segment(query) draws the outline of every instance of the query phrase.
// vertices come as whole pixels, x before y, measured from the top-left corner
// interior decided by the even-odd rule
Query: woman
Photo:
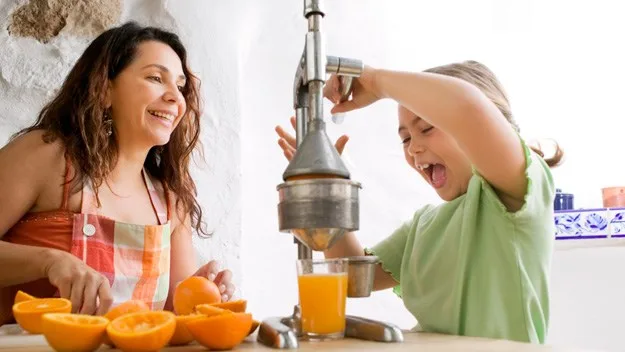
[[[34,125],[22,131],[0,151],[0,237],[0,266],[0,323],[9,322],[14,295],[18,288],[39,297],[60,296],[71,300],[74,312],[85,314],[104,314],[113,305],[129,299],[143,300],[154,309],[172,309],[172,297],[176,283],[192,275],[207,276],[219,286],[225,301],[233,294],[230,270],[219,272],[214,261],[196,269],[191,238],[193,227],[202,234],[202,211],[195,197],[196,189],[189,172],[189,160],[198,142],[200,123],[198,79],[188,69],[186,50],[176,35],[159,29],[128,23],[104,32],[91,43],[71,71],[56,97],[43,109]]]

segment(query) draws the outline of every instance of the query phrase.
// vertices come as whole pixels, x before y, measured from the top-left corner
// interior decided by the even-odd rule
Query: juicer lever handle
[[[368,319],[360,317],[352,316],[347,315],[346,318],[346,323],[345,336],[358,339],[382,342],[403,342],[403,333],[398,327],[392,324]]]
[[[257,341],[269,347],[280,349],[291,349],[298,348],[298,341],[295,330],[283,323],[281,318],[274,317],[265,320],[260,324],[257,339]]]

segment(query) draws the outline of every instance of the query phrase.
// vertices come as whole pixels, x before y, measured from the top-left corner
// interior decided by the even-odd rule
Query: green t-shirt
[[[402,298],[407,309],[414,315],[423,331],[541,343],[545,341],[549,320],[549,275],[555,228],[553,217],[553,202],[555,191],[551,173],[544,160],[522,143],[525,151],[528,186],[523,207],[515,213],[508,212],[490,185],[476,171],[471,179],[466,193],[454,200],[437,206],[427,206],[417,211],[412,219],[394,232],[391,236],[367,251],[378,256],[384,269],[401,284],[395,290]]]

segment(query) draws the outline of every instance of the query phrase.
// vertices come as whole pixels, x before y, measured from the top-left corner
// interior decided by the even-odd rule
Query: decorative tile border
[[[576,239],[608,238],[610,233],[607,209],[584,209],[582,210],[575,210],[559,211],[555,212],[554,217],[556,231],[555,235],[557,240]]]
[[[608,218],[610,225],[610,233],[612,238],[620,238],[625,237],[625,208],[614,208],[609,210],[609,214]]]
[[[595,209],[586,209],[555,211],[554,218],[556,229],[555,238],[558,240],[592,239],[605,238],[625,238],[625,208],[597,208]]]

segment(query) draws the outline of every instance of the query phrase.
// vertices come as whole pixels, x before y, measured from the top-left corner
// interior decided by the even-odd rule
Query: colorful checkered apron
[[[94,193],[90,183],[86,182],[83,188],[81,214],[74,214],[71,253],[80,258],[88,265],[107,277],[111,286],[114,306],[130,299],[142,300],[155,310],[163,309],[169,291],[170,245],[169,198],[161,199],[154,186],[155,181],[143,169],[143,179],[148,190],[153,208],[158,217],[159,225],[141,225],[119,222],[99,214]]]

